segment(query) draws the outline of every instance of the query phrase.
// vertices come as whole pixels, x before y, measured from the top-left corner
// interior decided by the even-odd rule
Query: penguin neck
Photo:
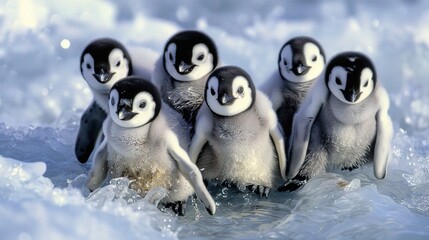
[[[109,94],[108,92],[105,93],[96,91],[92,89],[91,90],[92,91],[94,98],[94,100],[107,114],[109,110],[108,108],[108,104]]]
[[[310,89],[313,85],[315,81],[315,79],[303,82],[294,82],[287,80],[284,79],[284,87],[283,92],[285,95],[292,96],[296,99],[303,99],[306,95]]]

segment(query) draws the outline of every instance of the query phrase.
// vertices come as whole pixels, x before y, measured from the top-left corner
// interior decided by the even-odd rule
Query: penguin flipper
[[[297,175],[303,164],[305,159],[310,138],[311,130],[314,122],[320,110],[325,102],[328,90],[323,79],[319,79],[299,109],[295,115],[293,120],[291,136],[290,135],[288,150],[288,163],[286,175],[288,179],[292,179]]]
[[[196,165],[192,162],[185,150],[179,146],[179,142],[176,135],[173,132],[169,131],[166,134],[167,146],[169,154],[173,157],[177,163],[180,171],[191,184],[197,196],[202,202],[206,208],[210,215],[214,215],[216,211],[216,206],[214,201],[212,197],[208,191],[204,183],[202,175],[200,171]]]
[[[107,138],[104,138],[104,139],[100,145],[96,148],[94,156],[94,160],[90,171],[88,175],[88,178],[86,184],[87,188],[91,191],[93,191],[100,186],[105,179],[107,175],[108,170],[107,151]]]
[[[208,116],[207,111],[209,111],[207,105],[205,104],[204,103],[198,112],[196,121],[195,126],[195,132],[190,144],[188,152],[192,162],[196,163],[199,155],[207,141],[207,131],[212,128],[212,122],[210,117]]]
[[[88,160],[96,144],[103,122],[107,117],[106,113],[94,100],[83,114],[81,118],[80,125],[75,145],[75,154],[78,160],[82,163],[86,163]]]
[[[391,119],[388,113],[389,103],[389,99],[387,94],[384,89],[380,89],[379,93],[378,91],[380,102],[380,108],[376,115],[376,138],[374,154],[374,174],[376,178],[381,179],[385,177],[390,148],[391,143],[393,135],[393,127]]]
[[[261,91],[257,91],[256,98],[256,107],[258,114],[268,122],[270,136],[274,144],[277,154],[281,175],[284,180],[286,180],[286,159],[285,146],[284,135],[281,127],[278,122],[277,116],[275,112],[272,107],[271,102],[265,94]]]

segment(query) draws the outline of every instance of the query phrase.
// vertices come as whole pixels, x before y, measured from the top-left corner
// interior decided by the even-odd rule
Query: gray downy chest
[[[198,80],[188,82],[176,81],[170,77],[164,81],[161,87],[161,92],[165,93],[162,96],[163,100],[176,110],[182,113],[185,112],[192,112],[196,110],[200,107],[204,100],[204,90],[206,82],[206,77],[202,78]]]
[[[366,162],[368,157],[372,154],[376,133],[376,121],[375,117],[377,111],[376,104],[370,101],[365,101],[361,103],[352,105],[346,104],[331,96],[321,110],[315,122],[311,137],[312,147],[316,148],[318,144],[323,146],[328,150],[330,163],[336,165],[340,165],[358,162]]]
[[[228,117],[214,116],[214,120],[213,127],[211,132],[210,141],[216,143],[216,145],[222,146],[227,148],[245,144],[253,144],[254,142],[262,140],[262,138],[266,138],[269,137],[268,132],[268,128],[267,123],[262,120],[252,108],[246,111],[235,116]]]

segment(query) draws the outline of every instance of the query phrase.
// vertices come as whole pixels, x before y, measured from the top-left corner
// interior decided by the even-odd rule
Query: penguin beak
[[[118,105],[118,112],[117,110],[118,117],[120,120],[125,121],[132,119],[137,113],[132,112],[132,103],[130,100],[126,99],[121,99]]]
[[[344,90],[341,90],[346,100],[353,103],[357,101],[360,97],[362,93],[363,92],[359,92],[354,89],[348,91]]]
[[[103,84],[104,84],[110,81],[114,74],[115,74],[114,72],[112,73],[108,72],[110,73],[104,73],[104,71],[100,72],[102,73],[97,74],[93,74],[93,75],[96,79],[99,82]]]
[[[297,76],[298,75],[304,75],[309,71],[311,67],[310,66],[306,66],[301,63],[299,63],[299,65],[294,69]]]
[[[192,71],[195,66],[196,65],[189,65],[182,61],[178,67],[178,72],[181,74],[187,74]]]
[[[224,93],[221,98],[220,104],[221,103],[223,105],[230,105],[234,102],[235,98],[231,96],[227,93]]]

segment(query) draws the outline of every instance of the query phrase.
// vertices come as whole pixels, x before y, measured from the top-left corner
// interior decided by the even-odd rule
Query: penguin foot
[[[229,187],[233,187],[231,186],[236,185],[230,180],[228,179],[222,182],[222,186]]]
[[[249,185],[248,187],[251,192],[259,194],[261,197],[265,197],[268,198],[269,193],[271,189],[270,187],[266,187],[261,185]]]
[[[307,180],[303,179],[295,179],[295,178],[287,181],[284,185],[279,187],[277,190],[280,192],[284,192],[289,191],[287,192],[292,192],[298,189],[307,183]]]
[[[342,171],[346,170],[351,171],[358,168],[357,166],[353,166],[351,167],[344,167],[340,170],[344,170]]]
[[[186,201],[176,201],[178,202],[170,203],[166,203],[165,206],[167,208],[171,208],[175,214],[180,216],[184,216],[185,214],[186,205],[187,205]]]

